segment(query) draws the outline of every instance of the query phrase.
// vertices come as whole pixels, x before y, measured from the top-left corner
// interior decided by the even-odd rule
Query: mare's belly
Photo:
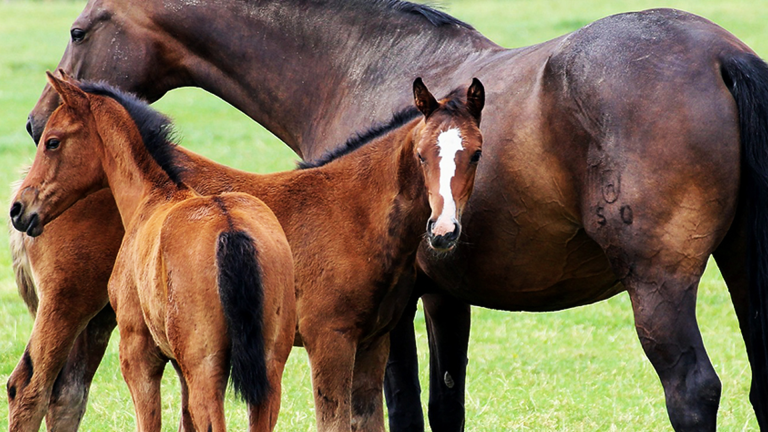
[[[601,248],[580,229],[553,230],[545,237],[520,238],[521,233],[512,241],[499,237],[475,236],[478,242],[459,245],[458,249],[448,256],[437,256],[429,251],[423,244],[419,255],[419,265],[438,284],[439,289],[471,304],[496,309],[515,311],[547,311],[560,310],[592,303],[606,299],[624,290],[610,266],[608,259]]]

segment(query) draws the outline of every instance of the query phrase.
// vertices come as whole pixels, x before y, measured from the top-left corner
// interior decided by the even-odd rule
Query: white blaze
[[[436,222],[436,228],[442,224],[450,223],[450,228],[449,232],[453,231],[453,221],[455,220],[456,208],[451,188],[451,181],[455,174],[456,166],[455,159],[456,153],[463,150],[462,139],[460,135],[459,129],[454,128],[441,133],[438,137],[437,142],[440,157],[439,166],[440,175],[439,186],[439,192],[443,199],[443,208],[441,214]]]

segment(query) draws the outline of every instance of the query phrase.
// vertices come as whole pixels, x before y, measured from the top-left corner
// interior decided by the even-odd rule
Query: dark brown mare
[[[382,385],[389,344],[388,332],[394,327],[410,297],[416,269],[414,260],[426,228],[428,243],[441,252],[453,249],[460,235],[459,220],[472,191],[477,164],[481,154],[480,114],[484,103],[483,85],[475,79],[466,91],[438,103],[420,80],[414,82],[415,107],[396,115],[392,121],[309,164],[302,170],[261,176],[229,169],[162,141],[166,154],[160,166],[180,172],[185,184],[204,194],[237,191],[260,197],[274,212],[284,229],[295,258],[298,329],[312,366],[318,431],[384,431]],[[53,219],[45,206],[13,205],[11,214],[15,227],[39,235],[43,224]],[[125,266],[121,259],[128,244],[132,244],[135,230],[129,224],[111,281],[109,298],[116,310],[121,333],[121,359],[126,316],[124,295],[115,296],[115,277],[122,277]],[[39,427],[42,416],[32,419],[12,412],[11,425],[13,430]],[[146,407],[136,410],[141,430],[154,430],[157,421]],[[148,401],[136,396],[130,377],[135,361],[125,358],[123,370],[137,405]],[[85,84],[82,88],[122,100],[130,99],[109,88]],[[61,121],[54,113],[43,136],[46,146]],[[198,427],[202,424],[194,417],[192,387],[181,360],[177,355],[186,382],[190,383],[189,409]],[[182,430],[192,430],[186,415],[187,399],[183,400]],[[110,178],[120,209],[127,193],[114,187]],[[55,334],[41,334],[37,340],[42,344],[55,340]],[[36,180],[35,165],[22,187]],[[92,106],[105,97],[86,95]],[[29,187],[21,189],[17,196],[31,195]],[[156,317],[156,310],[151,308],[144,316]],[[101,111],[115,106],[99,102]],[[150,322],[153,336],[161,331]],[[123,150],[129,155],[136,152],[130,148]],[[66,146],[65,137],[60,138],[62,147]],[[223,423],[214,422],[214,431]],[[100,126],[97,135],[105,136]],[[157,218],[148,216],[147,224]],[[203,339],[193,341],[204,346]]]
[[[337,141],[409,103],[399,89],[417,75],[442,83],[438,95],[475,75],[487,83],[493,98],[483,128],[488,158],[478,172],[475,193],[464,216],[468,246],[438,261],[422,250],[416,291],[449,293],[466,302],[499,309],[539,311],[563,309],[602,300],[626,289],[632,300],[639,337],[664,386],[670,418],[676,430],[713,430],[721,385],[704,350],[694,313],[697,283],[709,255],[715,257],[731,293],[754,373],[751,398],[762,428],[768,428],[768,382],[762,297],[765,239],[751,234],[764,224],[763,200],[753,199],[763,186],[760,147],[766,138],[764,107],[766,72],[762,62],[737,38],[705,19],[675,10],[656,10],[612,16],[546,43],[510,50],[499,47],[469,27],[430,9],[403,2],[340,0],[323,3],[284,1],[195,3],[176,1],[118,5],[92,0],[72,27],[72,38],[59,66],[81,78],[103,79],[154,100],[176,86],[197,85],[223,98],[269,129],[305,158],[315,158]],[[463,423],[463,399],[469,307],[451,297],[424,296],[431,350],[430,418],[433,430],[461,430]],[[85,268],[76,260],[65,260],[66,275],[92,275],[91,279],[47,273],[50,251],[65,251],[74,226],[106,217],[83,206],[56,235],[26,246],[42,292],[101,290],[111,261],[94,261]],[[423,429],[415,371],[415,347],[407,319],[392,337],[390,394],[392,430]],[[83,334],[73,355],[88,358],[88,369],[60,375],[52,412],[81,412],[90,374],[100,358],[110,321],[106,311]],[[30,116],[29,128],[35,139],[57,100],[47,88]],[[100,309],[83,310],[80,320],[56,323],[73,335]],[[85,255],[99,248],[115,251],[119,236],[95,246],[87,226]],[[67,336],[54,350],[61,364],[75,336]],[[41,307],[42,320],[50,325],[58,320]]]
[[[245,193],[227,193],[203,197],[184,184],[170,154],[173,150],[168,141],[171,132],[170,121],[136,99],[98,86],[81,86],[65,77],[58,78],[48,73],[48,80],[63,102],[47,123],[33,164],[13,202],[10,213],[15,228],[32,236],[39,236],[47,225],[80,199],[107,186],[115,198],[126,231],[109,282],[109,300],[116,313],[120,335],[120,366],[133,398],[138,431],[159,431],[161,427],[160,383],[166,363],[170,360],[179,373],[190,430],[225,431],[224,394],[230,371],[234,389],[249,405],[250,431],[273,431],[280,406],[282,373],[294,340],[296,317],[293,260],[286,236],[275,216],[263,202]]]

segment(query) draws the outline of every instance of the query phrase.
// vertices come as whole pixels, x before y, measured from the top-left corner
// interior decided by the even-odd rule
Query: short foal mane
[[[394,114],[390,122],[377,124],[362,133],[356,133],[343,144],[337,147],[327,151],[321,156],[313,161],[303,161],[298,164],[298,169],[304,169],[320,167],[325,165],[364,146],[366,144],[406,124],[420,115],[420,113],[414,105]]]
[[[174,127],[172,122],[169,118],[150,107],[148,103],[132,94],[124,92],[104,82],[82,82],[78,86],[87,93],[112,98],[125,108],[131,118],[135,123],[140,133],[144,146],[153,159],[176,185],[181,185],[183,169],[175,163]]]

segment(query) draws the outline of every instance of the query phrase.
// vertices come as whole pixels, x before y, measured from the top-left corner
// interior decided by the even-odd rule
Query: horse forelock
[[[120,90],[104,82],[85,82],[79,84],[81,89],[87,93],[111,98],[123,106],[139,130],[144,146],[151,157],[162,169],[167,174],[171,181],[178,185],[182,184],[183,167],[175,163],[175,131],[172,121],[166,116],[150,107],[148,103],[134,95]]]

